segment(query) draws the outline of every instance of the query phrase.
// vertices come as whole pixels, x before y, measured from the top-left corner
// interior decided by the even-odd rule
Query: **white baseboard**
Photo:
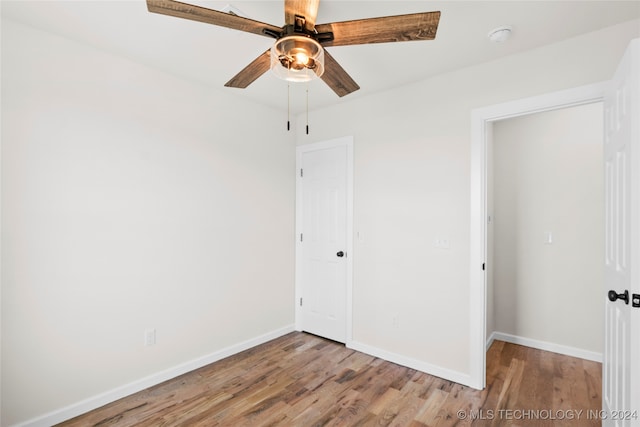
[[[488,339],[487,339],[485,351],[488,351],[491,346],[496,338],[495,339],[496,331],[492,332]]]
[[[70,419],[140,391],[199,368],[269,341],[294,331],[294,325],[289,325],[284,327],[236,344],[196,359],[184,363],[114,389],[41,416],[16,425],[22,427],[47,427]]]
[[[472,378],[467,374],[433,365],[422,361],[398,354],[359,342],[355,341],[351,341],[346,344],[348,348],[380,358],[393,363],[421,371],[431,375],[439,377],[449,381],[473,387]]]
[[[494,340],[499,340],[547,351],[597,362],[602,362],[602,353],[595,352],[577,348],[529,338],[498,332],[493,332],[487,342],[487,350]]]

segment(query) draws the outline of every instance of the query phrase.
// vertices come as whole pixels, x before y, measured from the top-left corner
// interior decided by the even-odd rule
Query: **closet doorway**
[[[603,331],[602,291],[604,246],[603,107],[601,102],[526,115],[493,122],[487,149],[487,295],[486,328],[487,346],[496,339],[595,361],[602,361]]]

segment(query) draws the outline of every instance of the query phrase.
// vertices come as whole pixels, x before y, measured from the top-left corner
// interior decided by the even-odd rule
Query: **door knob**
[[[342,251],[340,251],[336,253],[337,257],[342,257],[344,256],[344,252]]]
[[[629,304],[629,294],[628,290],[626,290],[622,293],[618,294],[616,291],[612,290],[611,289],[608,293],[608,299],[613,302],[619,299],[623,300],[626,304]]]

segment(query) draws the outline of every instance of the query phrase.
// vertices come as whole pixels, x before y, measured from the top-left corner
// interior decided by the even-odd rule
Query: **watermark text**
[[[640,416],[638,410],[616,411],[569,409],[564,410],[542,409],[481,409],[477,410],[458,410],[457,415],[458,419],[462,420],[466,419],[473,420],[495,420],[493,419],[522,421],[531,420],[637,420]]]

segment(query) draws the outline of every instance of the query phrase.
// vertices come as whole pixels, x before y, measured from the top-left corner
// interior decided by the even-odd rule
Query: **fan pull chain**
[[[288,83],[287,90],[287,131],[290,131],[290,86]]]

